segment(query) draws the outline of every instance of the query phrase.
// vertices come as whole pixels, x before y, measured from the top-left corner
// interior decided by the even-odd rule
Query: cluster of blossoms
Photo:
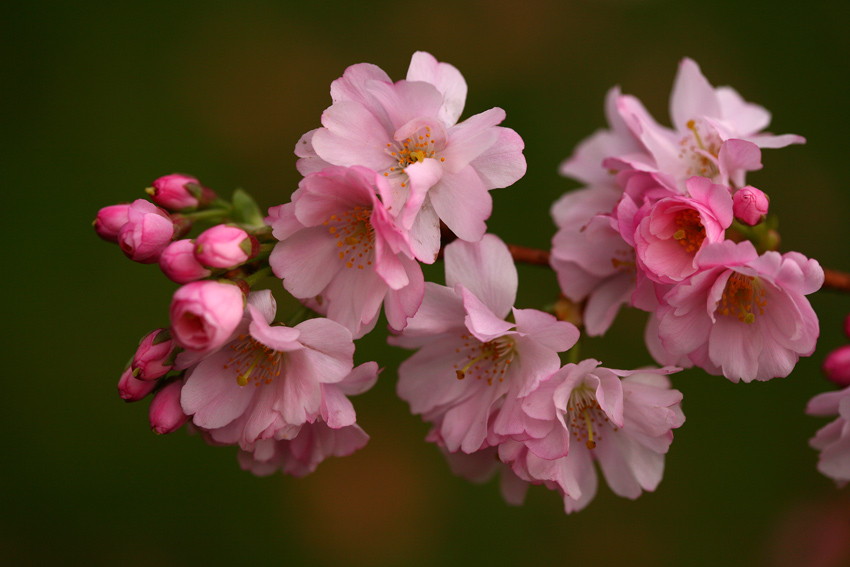
[[[604,334],[623,303],[653,312],[647,332],[648,346],[663,368],[613,370],[592,359],[578,360],[579,327],[543,311],[515,308],[518,277],[510,247],[485,229],[493,206],[489,190],[510,186],[525,174],[524,142],[516,132],[500,125],[506,113],[497,107],[460,121],[468,88],[459,70],[421,51],[412,56],[406,79],[394,82],[374,64],[355,64],[331,85],[332,104],[322,114],[320,127],[303,135],[294,148],[303,178],[289,202],[271,207],[265,217],[247,194],[238,190],[228,203],[192,177],[174,174],[155,180],[147,199],[103,208],[94,223],[100,237],[117,243],[134,262],[157,263],[168,278],[180,285],[170,305],[170,326],[147,334],[119,382],[120,397],[133,402],[153,394],[149,422],[156,433],[170,433],[189,423],[212,445],[238,445],[240,466],[257,474],[309,474],[325,457],[348,455],[367,444],[349,396],[367,391],[378,379],[378,363],[354,364],[355,341],[374,330],[383,307],[392,345],[417,351],[398,367],[398,395],[433,426],[427,438],[441,449],[455,472],[478,482],[499,471],[506,501],[520,503],[529,484],[542,484],[559,493],[568,513],[583,508],[597,492],[596,461],[613,492],[631,499],[658,487],[673,433],[684,421],[680,394],[666,376],[693,364],[736,381],[787,376],[800,356],[813,352],[819,323],[804,296],[819,288],[824,276],[818,264],[796,253],[756,252],[775,243],[775,233],[764,220],[769,205],[763,192],[744,184],[745,172],[760,168],[760,149],[803,141],[800,137],[759,134],[770,116],[729,89],[712,89],[692,61],[684,61],[673,95],[674,131],[657,125],[636,100],[612,91],[607,99],[611,128],[584,142],[561,170],[590,186],[564,196],[552,209],[559,228],[550,257],[565,296],[583,305],[583,326],[590,335]],[[255,286],[272,275],[305,307],[285,323],[275,322],[277,308],[272,292]],[[432,264],[443,254],[446,286],[425,281],[420,263]],[[185,238],[199,221],[214,225],[191,239]]]

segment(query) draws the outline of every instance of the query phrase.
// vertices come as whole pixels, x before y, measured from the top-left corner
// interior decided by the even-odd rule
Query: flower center
[[[478,380],[486,379],[488,385],[492,385],[494,381],[503,382],[505,372],[513,360],[515,353],[515,342],[508,336],[500,337],[483,343],[469,335],[465,334],[460,337],[465,341],[464,348],[455,349],[459,353],[466,349],[466,362],[460,369],[458,364],[454,364],[458,381],[470,377],[474,377]]]
[[[686,172],[687,176],[696,175],[713,178],[719,173],[716,160],[723,142],[712,127],[704,125],[701,120],[691,120],[686,124],[690,133],[685,135],[680,141],[679,158],[684,160],[689,164]]]
[[[358,269],[364,269],[364,265],[371,266],[375,239],[374,230],[370,222],[372,210],[364,207],[356,206],[351,210],[346,211],[340,215],[333,214],[323,224],[328,227],[328,231],[337,239],[336,244],[339,249],[339,258],[345,261],[348,268],[352,268],[356,265]]]
[[[592,389],[582,384],[572,390],[568,401],[565,419],[576,441],[584,441],[587,448],[591,450],[596,448],[597,442],[602,440],[601,431],[604,423],[609,422],[608,418],[602,410],[596,399]],[[618,427],[613,427],[614,432],[618,431]]]
[[[756,278],[748,276],[735,272],[728,280],[722,295],[721,300],[717,302],[719,312],[723,315],[733,316],[743,323],[752,324],[755,320],[755,309],[758,309],[759,315],[763,315],[767,301],[764,297],[765,291]]]
[[[280,376],[284,353],[274,350],[258,341],[252,337],[240,334],[239,341],[230,346],[234,354],[222,368],[228,369],[233,365],[237,373],[236,380],[239,386],[247,386],[252,380],[257,388],[262,384],[270,384],[275,377]]]
[[[679,229],[675,232],[673,236],[688,253],[695,253],[701,246],[706,236],[705,229],[701,222],[699,213],[694,209],[684,209],[676,213],[675,222]]]
[[[397,160],[397,165],[391,167],[387,170],[383,172],[385,177],[401,175],[405,173],[405,168],[417,162],[423,162],[427,158],[431,158],[436,159],[436,151],[435,146],[436,142],[432,136],[430,127],[426,127],[418,131],[413,135],[400,142],[386,143],[387,151]],[[402,187],[406,187],[406,175],[404,180],[401,184]],[[445,163],[445,158],[441,156],[440,161]]]

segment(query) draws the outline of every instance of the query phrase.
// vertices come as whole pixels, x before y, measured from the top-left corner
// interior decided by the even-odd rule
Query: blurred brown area
[[[2,156],[4,260],[4,359],[11,363],[0,405],[0,564],[52,566],[77,556],[91,565],[302,564],[434,565],[579,563],[668,566],[847,565],[847,493],[815,472],[816,454],[806,442],[825,421],[802,415],[808,398],[831,387],[818,373],[824,354],[846,341],[840,331],[850,298],[823,292],[811,299],[823,325],[820,349],[785,379],[738,385],[693,370],[674,377],[688,422],[677,432],[660,488],[634,502],[616,497],[605,487],[585,511],[566,517],[556,494],[533,487],[523,508],[505,506],[494,482],[478,487],[452,476],[437,450],[423,441],[427,428],[394,394],[395,369],[406,354],[371,336],[358,344],[357,361],[376,359],[386,368],[376,388],[353,401],[371,444],[351,458],[329,460],[305,480],[276,475],[258,479],[238,469],[233,448],[214,448],[183,432],[159,438],[147,429],[147,403],[123,404],[115,385],[140,336],[167,323],[167,305],[175,287],[150,266],[132,265],[117,248],[98,240],[89,225],[99,207],[138,198],[155,177],[177,171],[192,173],[223,195],[242,186],[267,207],[285,202],[299,180],[292,148],[303,133],[318,126],[331,82],[353,63],[372,62],[401,80],[413,50],[426,50],[461,69],[470,87],[464,117],[499,105],[526,143],[528,174],[512,188],[495,191],[491,231],[516,244],[547,249],[554,230],[547,209],[556,198],[577,184],[557,176],[557,166],[579,141],[604,125],[602,97],[613,84],[639,97],[662,124],[677,63],[684,55],[696,59],[713,85],[731,84],[746,98],[773,111],[772,131],[805,135],[809,144],[764,152],[764,168],[747,179],[770,195],[786,250],[798,250],[829,267],[850,271],[847,175],[848,5],[777,1],[690,3],[657,0],[471,1],[429,3],[216,1],[34,2],[2,5]],[[589,340],[583,352],[612,367],[631,368],[651,362],[642,345],[643,314],[626,311],[604,339]],[[557,283],[546,268],[521,266],[518,306],[539,308],[557,299]],[[838,559],[813,561],[820,548]],[[427,274],[440,280],[439,266]]]

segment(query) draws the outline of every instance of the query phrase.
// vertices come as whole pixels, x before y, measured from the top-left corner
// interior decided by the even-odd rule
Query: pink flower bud
[[[119,234],[121,229],[128,220],[128,214],[129,204],[124,203],[105,207],[99,210],[93,225],[97,233],[101,238],[110,242],[117,243]]]
[[[200,185],[199,181],[194,177],[181,174],[174,174],[161,177],[155,180],[152,187],[146,190],[156,204],[173,211],[177,211],[196,208],[217,198],[214,192]]]
[[[168,278],[177,283],[184,284],[211,276],[211,271],[198,262],[194,254],[195,244],[190,240],[176,240],[168,245],[162,253],[159,259],[159,264],[162,271]]]
[[[822,364],[822,370],[828,379],[833,382],[842,387],[850,386],[850,345],[845,345],[829,353]]]
[[[171,382],[158,391],[154,396],[149,409],[149,417],[152,430],[157,434],[167,434],[175,431],[188,421],[189,417],[182,411],[181,400],[182,381],[178,379]]]
[[[152,263],[157,262],[161,253],[172,240],[174,233],[174,225],[168,213],[151,203],[143,199],[138,199],[131,204],[128,209],[128,222],[124,224],[119,233],[118,240],[120,247],[131,260],[142,263]]]
[[[742,222],[752,226],[759,224],[763,216],[767,214],[769,205],[769,201],[766,195],[760,190],[751,186],[745,186],[737,191],[733,197],[733,208],[734,216]]]
[[[844,325],[844,330],[845,334],[849,339],[850,337],[850,315],[849,313],[845,320]]]
[[[143,338],[134,357],[131,367],[134,377],[140,380],[154,380],[163,376],[173,367],[173,360],[169,360],[175,345],[168,330],[164,329],[156,329]]]
[[[219,348],[227,342],[241,320],[244,310],[244,295],[238,286],[228,283],[206,280],[186,284],[175,292],[170,308],[171,332],[176,342],[187,350],[197,353],[209,353]]]
[[[213,227],[200,234],[195,241],[195,255],[199,262],[206,266],[214,268],[231,268],[243,264],[256,254],[254,243],[257,239],[252,239],[245,231],[237,227],[221,224]]]
[[[157,383],[155,380],[139,380],[132,376],[132,368],[127,368],[122,375],[119,381],[118,388],[120,397],[127,402],[131,402],[138,401],[146,397],[155,387]]]

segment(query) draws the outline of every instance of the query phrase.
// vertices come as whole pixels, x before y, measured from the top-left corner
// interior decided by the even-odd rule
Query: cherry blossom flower
[[[680,370],[674,367],[655,370],[624,371],[602,368],[596,360],[589,359],[577,364],[566,365],[527,396],[522,404],[523,411],[534,421],[534,430],[528,431],[529,438],[500,445],[499,454],[503,462],[511,463],[518,478],[534,483],[544,483],[562,493],[567,513],[581,509],[591,500],[596,490],[596,476],[592,462],[597,461],[611,489],[618,495],[634,499],[644,490],[653,491],[662,479],[665,455],[673,438],[672,430],[681,426],[685,419],[680,409],[681,393],[671,389],[666,374]]]
[[[422,306],[400,336],[389,338],[392,345],[421,349],[399,366],[398,396],[410,403],[411,411],[430,421],[440,421],[439,434],[448,451],[472,453],[484,447],[492,415],[491,433],[497,437],[520,432],[523,426],[519,400],[560,366],[558,354],[572,347],[580,336],[574,325],[556,320],[553,316],[531,309],[518,310],[512,307],[517,289],[517,273],[507,246],[494,235],[487,235],[478,243],[456,241],[445,247],[446,279],[448,287],[428,282]],[[504,320],[512,312],[514,321]]]
[[[850,386],[839,391],[823,393],[812,398],[807,406],[806,413],[810,415],[825,416],[838,415],[838,418],[819,430],[809,443],[814,448],[821,451],[818,464],[818,470],[823,474],[835,480],[839,487],[846,485],[850,480]]]
[[[402,329],[421,304],[424,291],[424,280],[420,265],[413,257],[405,231],[399,227],[375,192],[375,187],[384,198],[390,190],[385,178],[366,168],[329,166],[320,172],[308,175],[302,181],[291,202],[271,210],[267,222],[280,242],[276,244],[269,261],[275,275],[283,279],[283,285],[294,297],[305,299],[318,298],[314,307],[350,330],[357,339],[373,328],[383,303],[390,326],[397,330]]]
[[[505,111],[494,108],[457,123],[465,102],[467,86],[458,70],[424,52],[415,52],[405,80],[393,83],[385,73],[373,65],[363,64],[351,66],[331,87],[333,103],[322,115],[322,127],[303,136],[296,146],[299,170],[303,174],[319,171],[327,165],[365,166],[386,177],[393,197],[384,203],[412,234],[413,251],[417,258],[426,263],[435,261],[439,248],[439,220],[443,221],[460,239],[477,242],[483,235],[493,206],[488,190],[510,186],[525,174],[526,166],[522,139],[512,130],[497,126],[505,119]]]
[[[673,356],[687,355],[694,364],[713,374],[721,374],[733,381],[768,380],[775,377],[785,377],[791,372],[800,356],[810,356],[814,350],[819,331],[817,317],[805,296],[818,290],[824,281],[824,272],[817,262],[795,252],[783,254],[768,251],[759,257],[752,243],[724,241],[706,246],[700,258],[700,271],[668,292],[658,310],[659,326],[658,334],[664,349]]]
[[[317,420],[321,410],[323,385],[340,382],[352,371],[354,347],[350,333],[342,326],[326,319],[311,319],[292,327],[272,325],[277,306],[269,290],[250,293],[244,317],[224,346],[188,369],[181,394],[182,408],[195,425],[206,430],[215,442],[227,444],[238,443],[246,450],[258,440],[292,438],[303,424]]]

